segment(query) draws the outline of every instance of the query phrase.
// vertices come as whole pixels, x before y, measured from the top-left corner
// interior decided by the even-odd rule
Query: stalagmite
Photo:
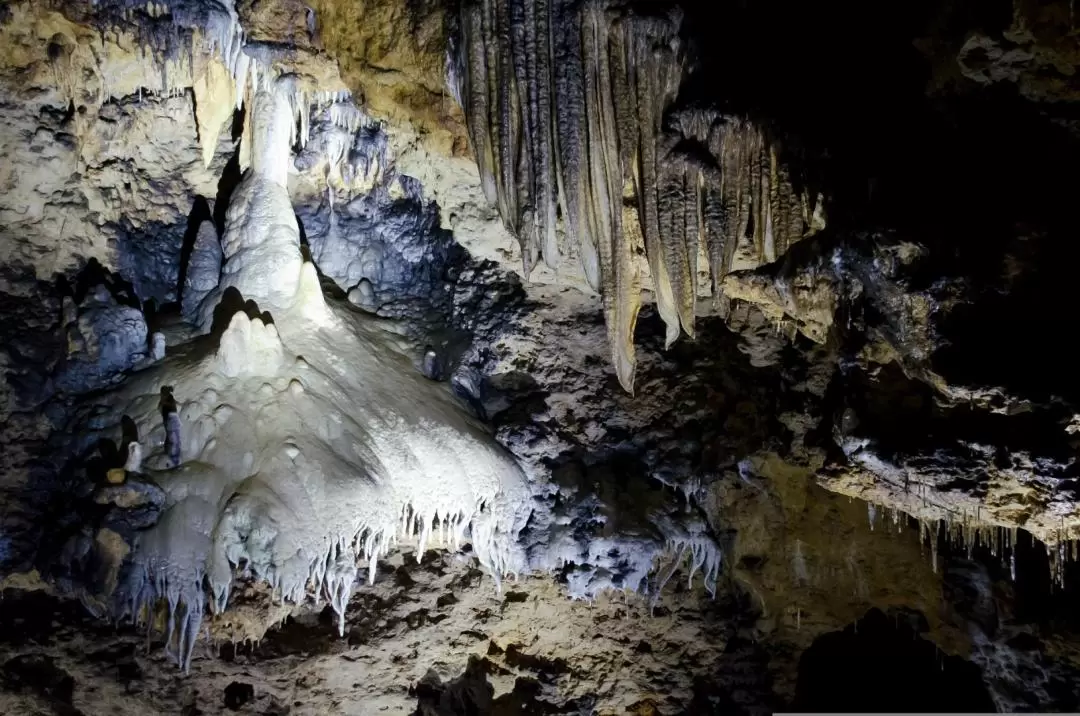
[[[748,120],[705,109],[675,111],[678,94],[690,70],[680,36],[681,14],[646,15],[599,0],[468,0],[463,5],[456,54],[448,63],[453,93],[464,105],[472,144],[487,198],[498,207],[507,228],[519,237],[526,275],[541,257],[554,269],[565,253],[576,254],[590,286],[602,292],[612,358],[620,383],[631,392],[635,367],[633,335],[641,299],[641,254],[647,263],[657,309],[666,324],[668,346],[683,332],[694,336],[699,250],[707,257],[714,299],[719,297],[720,283],[726,273],[774,261],[792,244],[822,227],[821,198],[797,192],[776,143]],[[556,216],[561,214],[567,242],[561,248],[556,238]]]
[[[151,337],[151,345],[150,358],[155,361],[163,359],[165,357],[166,349],[166,339],[164,334],[160,332],[154,332]]]
[[[141,471],[143,455],[143,450],[141,444],[137,442],[131,442],[128,447],[128,455],[124,467],[125,472],[133,473],[137,473]]]
[[[187,264],[181,298],[181,310],[186,319],[193,322],[197,320],[200,306],[209,294],[216,288],[219,283],[223,258],[220,239],[212,221],[205,219],[199,227]]]

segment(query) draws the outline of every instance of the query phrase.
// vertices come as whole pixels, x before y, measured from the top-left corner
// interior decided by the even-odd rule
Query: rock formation
[[[589,285],[603,293],[613,361],[622,386],[632,392],[635,364],[633,337],[640,306],[643,274],[650,276],[656,304],[668,328],[668,346],[684,331],[693,338],[700,254],[705,256],[713,297],[719,298],[719,284],[730,270],[775,261],[793,243],[823,227],[821,197],[797,192],[776,143],[749,120],[707,108],[675,106],[689,71],[678,9],[657,16],[600,2],[465,2],[461,10],[459,47],[451,48],[449,84],[465,110],[485,193],[521,242],[526,277],[540,257],[554,269],[565,252],[580,259]],[[558,241],[556,215],[565,218],[563,249]],[[644,254],[648,269],[637,261]]]
[[[884,4],[880,18],[851,5],[593,0],[184,0],[0,5],[0,153],[0,435],[0,711],[16,713],[763,713],[785,709],[1077,710],[1078,395],[1065,316],[1076,261],[1073,179],[1057,171],[1077,152],[1074,31],[1067,3]]]

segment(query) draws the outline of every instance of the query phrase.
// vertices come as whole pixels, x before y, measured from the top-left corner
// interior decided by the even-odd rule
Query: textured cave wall
[[[932,26],[933,32],[920,39],[919,47],[934,65],[930,91],[939,95],[976,93],[996,85],[1000,88],[1012,86],[1019,95],[1028,101],[1052,105],[1076,100],[1078,89],[1075,78],[1075,69],[1080,62],[1074,36],[1076,23],[1073,9],[1066,3],[1045,3],[1020,0],[1012,3],[994,3],[981,6],[975,3],[948,3],[942,6]],[[1075,132],[1075,121],[1062,117],[1055,119]]]
[[[1052,544],[1073,539],[1076,466],[1072,424],[1075,408],[1067,398],[1070,382],[1052,366],[1054,352],[1043,353],[1035,341],[992,341],[989,324],[972,331],[971,316],[985,315],[979,307],[986,300],[998,330],[1009,320],[970,278],[945,272],[937,248],[889,233],[831,242],[767,268],[728,278],[730,294],[761,307],[770,319],[787,330],[835,347],[844,367],[832,376],[830,429],[835,446],[842,451],[817,476],[825,486],[878,503],[902,506],[907,513],[931,519],[1010,528],[1021,525]],[[1027,320],[1042,341],[1056,341],[1041,317],[1031,312]],[[980,361],[963,346],[980,344],[984,355],[997,356],[994,361]],[[1051,303],[1059,283],[1045,283],[1037,290]],[[1004,365],[1019,366],[1031,361],[1032,370],[1013,374]],[[959,349],[967,358],[961,362],[942,360]],[[1000,297],[1003,287],[988,290]]]
[[[375,117],[413,125],[422,136],[425,145],[446,156],[467,154],[467,142],[464,117],[446,87],[444,67],[451,7],[441,0],[363,0],[359,2],[342,2],[338,0],[317,0],[309,5],[314,10],[317,40],[340,62],[342,79],[361,97],[366,107]]]
[[[1049,168],[1071,164],[1077,147],[1072,125],[1076,99],[1062,77],[1075,77],[1075,65],[1066,49],[1074,35],[1066,3],[1048,3],[1037,9],[1023,3],[886,4],[874,13],[846,2],[790,9],[768,2],[711,10],[703,4],[685,4],[690,27],[711,21],[743,29],[727,41],[700,44],[700,78],[721,78],[729,107],[760,117],[791,146],[828,147],[826,189],[831,201],[828,229],[797,244],[774,264],[730,273],[722,282],[725,296],[757,305],[783,334],[799,334],[838,352],[838,369],[829,392],[829,431],[846,454],[833,453],[819,479],[831,488],[931,517],[1001,527],[1024,525],[1052,544],[1073,538],[1076,520],[1075,408],[1065,335],[1070,267],[1075,264],[1073,216],[1068,215],[1075,184]],[[1024,49],[1001,59],[1012,71],[989,69],[993,82],[955,71],[945,83],[940,73],[965,64],[959,52],[969,38],[1023,36]],[[762,36],[773,40],[759,63],[734,73],[740,57],[753,55]],[[835,29],[855,23],[865,31],[843,34]]]
[[[0,134],[5,161],[0,216],[3,234],[0,260],[34,270],[43,280],[78,267],[93,257],[132,280],[143,299],[175,300],[179,251],[195,195],[214,196],[224,160],[211,148],[212,167],[203,166],[192,121],[193,95],[181,89],[191,84],[188,64],[179,60],[147,64],[137,28],[96,28],[75,23],[60,13],[16,2],[1,27],[5,45],[3,130]]]
[[[362,252],[393,252],[377,261],[360,261],[360,270],[371,274],[354,277],[357,283],[347,290],[357,289],[363,281],[377,280],[384,300],[397,304],[382,313],[400,318],[407,315],[424,328],[439,324],[435,354],[436,369],[422,368],[433,378],[448,378],[455,367],[454,352],[460,352],[462,337],[445,335],[448,331],[475,328],[478,307],[502,311],[483,320],[509,328],[504,302],[512,303],[516,288],[512,280],[505,286],[492,286],[489,267],[470,264],[448,244],[446,235],[439,233],[431,207],[422,201],[414,181],[390,171],[377,133],[367,132],[374,127],[337,116],[331,106],[328,118],[315,120],[326,133],[310,146],[312,157],[301,156],[297,169],[317,174],[326,170],[328,225],[342,218],[348,238],[329,248],[321,244],[321,232],[308,237],[309,245],[332,276],[345,263],[351,242]],[[69,332],[66,362],[53,377],[53,384],[34,399],[39,403],[51,401],[56,410],[51,453],[41,466],[57,473],[60,479],[81,485],[75,494],[61,499],[43,489],[42,502],[34,507],[60,514],[70,523],[20,557],[27,558],[72,588],[86,575],[84,558],[101,559],[114,556],[95,554],[94,535],[116,530],[95,523],[98,514],[80,515],[90,501],[106,505],[111,499],[93,491],[92,484],[111,468],[116,453],[105,449],[109,439],[86,442],[84,427],[102,422],[109,406],[94,404],[97,397],[87,395],[81,409],[95,416],[88,424],[64,418],[73,394],[83,394],[121,379],[121,372],[146,367],[149,315],[144,319],[139,309],[141,295],[128,289],[118,277],[107,270],[95,269],[95,275],[71,302],[70,312],[66,297],[60,326]],[[666,517],[655,523],[642,514],[634,517],[642,522],[633,526],[646,532],[607,554],[591,554],[587,546],[577,555],[584,581],[572,590],[581,597],[613,585],[635,589],[643,586],[654,559],[672,548],[678,556],[691,555],[694,569],[704,567],[709,586],[715,583],[718,560],[716,549],[699,524],[684,527]],[[243,286],[249,298],[254,296],[275,310],[288,308],[284,299],[288,285],[264,286],[259,277],[241,277],[243,256],[260,248],[248,240],[256,225],[245,220],[244,208],[261,202],[265,158],[248,148],[251,171],[236,189],[238,198],[224,211],[221,194],[212,214],[227,217],[219,263],[226,274],[235,275],[231,287]],[[208,207],[193,199],[193,219],[187,223],[186,233],[195,233],[187,267],[192,287],[201,289],[201,262],[191,260],[214,253],[205,246],[217,240],[207,218]],[[538,544],[537,567],[554,568],[587,537],[567,534],[566,539],[553,545],[550,555]],[[349,227],[350,203],[358,191],[368,203],[367,210],[379,213],[380,223]],[[482,388],[468,371],[454,377],[465,398],[478,405]],[[372,229],[391,230],[395,211],[404,224],[388,241],[371,237]],[[382,179],[359,189],[353,180],[363,183],[381,152]],[[233,86],[220,97],[204,95],[204,100],[231,102],[242,90]],[[302,108],[288,107],[277,113],[285,117],[296,111],[301,128],[309,119]],[[338,146],[330,135],[347,128],[350,145]],[[286,227],[292,221],[275,208],[272,225]],[[207,301],[216,297],[211,292],[198,311],[198,319],[208,324]],[[245,140],[240,146],[241,164],[250,135],[250,121],[245,123]],[[25,545],[32,544],[39,529],[30,524]],[[271,135],[281,138],[293,130],[276,125]],[[257,54],[269,51],[263,41],[252,39]],[[205,129],[201,114],[189,111],[187,122],[197,121]],[[604,560],[612,560],[612,569],[604,567],[593,582],[593,575]],[[283,185],[284,177],[274,163],[274,182]],[[309,178],[298,183],[310,188],[319,184]],[[124,292],[122,305],[117,303],[114,288]],[[404,298],[418,302],[420,308],[404,305]],[[138,267],[143,273],[157,266],[152,263]],[[301,93],[288,95],[289,101],[300,101]],[[347,269],[339,277],[343,282],[351,280]],[[256,144],[268,138],[256,131]],[[306,196],[321,197],[321,188]],[[173,331],[167,341],[184,335]],[[93,342],[106,340],[104,350]],[[132,323],[133,329],[112,327]],[[257,293],[264,287],[277,293]],[[191,608],[190,594],[182,599]],[[620,537],[613,534],[614,544],[618,545]],[[74,555],[78,564],[67,564]],[[88,332],[82,323],[93,324]],[[355,210],[363,216],[362,205]],[[156,17],[156,8],[147,14]],[[231,169],[222,172],[227,179]],[[208,260],[211,272],[215,262]]]
[[[441,225],[438,208],[424,193],[421,183],[397,170],[384,123],[373,120],[365,113],[357,113],[350,128],[335,124],[333,117],[317,118],[308,144],[295,161],[304,172],[293,180],[293,195],[305,197],[297,211],[310,253],[324,276],[330,278],[355,306],[385,318],[408,318],[413,325],[430,327],[449,316],[457,271],[470,260]],[[326,157],[340,155],[343,171],[328,166],[323,186],[309,180],[312,175],[318,175]]]

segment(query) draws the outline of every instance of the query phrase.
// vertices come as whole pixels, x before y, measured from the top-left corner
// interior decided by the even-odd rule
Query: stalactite
[[[678,12],[645,15],[604,0],[465,0],[455,55],[448,63],[453,93],[463,100],[470,135],[485,193],[520,242],[527,276],[541,257],[548,266],[557,269],[564,254],[576,254],[589,285],[602,292],[613,363],[622,386],[632,392],[635,365],[633,335],[641,300],[642,272],[647,263],[657,310],[667,325],[668,346],[683,332],[693,337],[700,251],[706,256],[713,297],[717,300],[725,273],[777,260],[793,243],[822,227],[821,198],[796,191],[777,144],[749,120],[706,109],[676,110],[677,96],[690,70],[680,34],[682,18]],[[566,241],[560,245],[555,225],[560,214]]]
[[[558,69],[553,73],[554,103],[554,130],[556,175],[568,234],[578,244],[586,277],[594,289],[600,289],[599,260],[593,234],[585,223],[586,179],[582,165],[586,138],[584,85],[582,72],[581,47],[581,33],[577,31],[577,2],[573,0],[551,0],[552,59],[551,66]]]

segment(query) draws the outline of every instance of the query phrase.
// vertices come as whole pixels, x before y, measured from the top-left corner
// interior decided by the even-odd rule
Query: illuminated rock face
[[[324,301],[314,265],[301,260],[301,235],[288,188],[298,171],[320,176],[333,223],[335,199],[373,190],[417,213],[421,195],[418,184],[388,167],[384,134],[339,92],[314,91],[311,79],[263,45],[244,55],[234,17],[206,26],[212,63],[220,60],[235,84],[230,92],[202,90],[201,130],[207,130],[217,104],[238,102],[247,112],[237,158],[247,171],[229,197],[220,241],[211,220],[202,220],[189,251],[182,314],[211,336],[191,341],[156,332],[152,361],[143,357],[149,346],[132,346],[116,369],[137,371],[117,388],[82,400],[83,417],[71,423],[77,450],[121,439],[121,453],[140,453],[128,471],[106,465],[113,482],[161,485],[165,498],[155,504],[153,519],[141,520],[123,557],[101,551],[110,578],[87,601],[137,621],[151,618],[155,605],[166,604],[166,643],[186,669],[209,604],[215,613],[226,612],[234,576],[264,581],[286,601],[325,600],[338,612],[341,624],[361,563],[373,579],[377,563],[402,539],[417,539],[419,556],[429,544],[468,546],[498,585],[503,576],[574,568],[566,589],[573,598],[590,599],[613,588],[657,594],[684,563],[715,593],[721,556],[702,519],[672,521],[663,502],[640,506],[632,531],[592,540],[591,531],[554,524],[545,513],[528,541],[520,536],[541,499],[552,495],[544,483],[529,485],[517,461],[455,403],[433,368],[426,377],[401,354],[399,337],[350,310]],[[395,242],[392,265],[419,264],[430,254],[445,263],[448,239],[428,225],[434,211],[401,223],[415,246]],[[316,244],[318,258],[340,282],[352,282],[345,237],[336,245]],[[381,268],[359,280],[379,279],[380,291],[404,293],[409,270]],[[444,286],[436,274],[413,288],[416,301]],[[564,516],[584,526],[589,518],[570,504]],[[447,312],[453,302],[428,298],[428,305]],[[236,309],[242,303],[258,306],[258,317]],[[433,234],[444,244],[434,250],[422,243]],[[319,125],[309,151],[313,110]],[[146,344],[146,326],[134,340]]]
[[[209,580],[218,613],[226,609],[234,568],[268,582],[283,598],[300,603],[308,594],[329,601],[343,617],[360,561],[366,561],[373,578],[377,562],[402,537],[458,546],[468,537],[482,563],[496,576],[524,572],[527,566],[515,540],[530,511],[530,500],[521,471],[511,457],[459,412],[441,386],[426,380],[384,344],[379,329],[365,328],[354,315],[330,310],[315,291],[313,304],[295,305],[271,325],[237,312],[214,353],[195,359],[168,360],[136,376],[114,397],[115,417],[133,418],[144,443],[155,447],[143,457],[143,473],[163,487],[169,497],[160,521],[140,538],[126,584],[116,596],[133,617],[158,598],[166,598],[177,621],[179,657],[186,664],[203,612],[203,577]],[[157,399],[161,384],[168,382],[178,403],[180,467],[173,469]],[[315,278],[309,263],[305,282]]]

